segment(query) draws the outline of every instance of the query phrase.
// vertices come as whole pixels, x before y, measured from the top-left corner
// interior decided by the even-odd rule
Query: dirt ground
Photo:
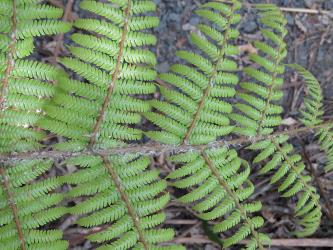
[[[244,0],[245,3],[274,3],[281,7],[293,8],[285,13],[288,23],[289,34],[287,40],[289,53],[286,63],[298,63],[311,70],[319,79],[324,90],[325,100],[325,118],[333,119],[333,0],[272,0],[258,1]],[[195,29],[200,20],[193,12],[201,3],[207,2],[207,0],[155,0],[158,6],[158,14],[161,21],[160,25],[155,31],[158,41],[156,52],[158,56],[157,71],[162,72],[167,72],[170,66],[178,61],[174,53],[180,49],[192,49],[187,39],[190,31]],[[293,228],[291,221],[291,206],[281,199],[275,190],[271,191],[268,177],[253,174],[252,179],[256,186],[257,190],[253,197],[262,201],[264,205],[262,215],[266,220],[263,230],[275,239],[286,239],[291,237],[290,232]],[[202,222],[196,219],[188,208],[174,201],[166,208],[168,219],[166,225],[176,229],[176,241],[189,243],[185,246],[190,250],[208,250],[221,249],[216,243],[207,237],[207,231]],[[302,83],[293,72],[287,72],[285,79],[285,97],[283,103],[285,110],[284,116],[287,126],[297,126],[293,118],[299,109],[304,91]],[[240,24],[241,37],[237,40],[238,45],[247,47],[255,39],[260,37],[257,17],[250,5],[242,9],[243,20]],[[69,226],[71,218],[59,222],[59,227],[65,228],[65,238],[71,239],[72,249],[94,249],[90,244],[81,240],[79,229]],[[333,176],[325,174],[320,166],[315,165],[317,180],[324,184],[324,191],[329,203],[333,204]],[[315,239],[326,238],[333,238],[333,221],[329,220],[325,213],[320,230],[311,237]],[[315,159],[323,162],[323,155],[319,153],[317,145],[313,144],[311,135],[297,139],[304,141],[311,161]],[[280,246],[270,248],[275,250],[322,249],[317,247],[309,247],[305,248]],[[78,13],[79,0],[75,0],[73,16],[87,15],[83,12]],[[245,52],[239,59],[241,66],[248,62]],[[319,10],[317,14],[303,13],[309,9]],[[170,188],[173,198],[181,194]],[[53,41],[47,40],[39,40],[46,46]],[[331,15],[319,13],[321,10],[331,11]],[[69,43],[67,35],[64,42]],[[160,162],[164,159],[155,159]]]

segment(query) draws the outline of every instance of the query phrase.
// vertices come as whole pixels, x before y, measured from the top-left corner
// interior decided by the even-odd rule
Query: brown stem
[[[5,171],[3,167],[0,167],[0,176],[2,176],[2,182],[5,193],[7,197],[8,203],[13,215],[16,227],[18,234],[19,239],[21,243],[21,250],[27,250],[26,243],[24,237],[23,231],[21,225],[18,214],[18,210],[15,204],[15,201],[12,193],[10,190],[10,185],[8,176],[5,173]]]
[[[104,100],[96,122],[93,128],[92,136],[90,138],[89,145],[90,149],[94,145],[97,138],[97,134],[101,126],[107,109],[112,95],[117,81],[119,76],[120,70],[121,65],[123,60],[124,47],[128,30],[129,22],[129,18],[131,11],[131,0],[128,0],[128,4],[125,10],[125,20],[123,29],[121,39],[119,43],[119,51],[116,65],[112,77],[112,81],[108,88],[107,93],[107,94]]]
[[[139,241],[143,244],[145,250],[149,250],[149,246],[145,239],[144,234],[141,228],[140,223],[140,219],[136,212],[132,207],[130,200],[123,187],[119,176],[115,170],[113,169],[112,164],[109,160],[107,155],[99,154],[96,155],[102,157],[104,164],[108,171],[122,199],[125,203],[125,205],[131,218],[133,222],[139,237]]]
[[[60,33],[62,34],[58,34],[55,39],[55,46],[53,56],[53,63],[57,63],[57,58],[58,58],[60,53],[60,49],[63,45],[64,37],[64,33]],[[68,0],[65,9],[64,14],[62,20],[64,21],[68,21],[71,13],[72,8],[74,1],[75,0]]]
[[[16,41],[16,29],[17,25],[16,14],[16,0],[12,0],[12,6],[11,27],[11,42],[10,42],[8,47],[7,62],[5,71],[3,79],[1,81],[0,102],[0,111],[4,111],[5,107],[4,106],[6,92],[8,87],[9,79],[11,73],[14,68],[15,47]]]
[[[309,238],[289,239],[284,238],[280,239],[272,239],[271,242],[263,243],[269,247],[273,246],[286,247],[307,247],[307,248],[311,247],[320,248],[318,247],[327,248],[332,248],[333,246],[333,239],[329,238]],[[190,245],[195,244],[203,244],[214,243],[207,237],[193,236],[195,237],[180,237],[176,238],[172,241],[173,243]],[[239,243],[239,245],[243,245],[248,244],[248,241],[244,240]]]
[[[291,137],[317,129],[326,127],[332,124],[332,120],[312,127],[303,127],[291,130],[283,131],[268,135],[259,136],[251,138],[247,137],[242,137],[231,140],[218,140],[207,145],[184,145],[180,146],[161,144],[153,142],[149,142],[144,144],[138,144],[128,145],[125,147],[120,147],[107,150],[97,149],[94,150],[88,149],[76,152],[68,152],[53,150],[51,151],[45,150],[30,152],[25,152],[4,154],[0,154],[0,162],[5,162],[8,164],[19,160],[32,159],[43,159],[47,158],[52,159],[63,159],[75,156],[86,155],[92,155],[96,153],[107,155],[137,153],[145,155],[158,155],[172,153],[177,153],[186,152],[190,150],[201,150],[212,147],[231,146],[237,146],[274,138],[283,135],[287,135]]]
[[[201,154],[206,163],[208,167],[215,177],[219,183],[228,194],[235,203],[235,205],[239,211],[242,217],[250,227],[252,235],[256,239],[258,246],[259,250],[263,250],[265,249],[262,244],[260,240],[258,232],[256,231],[254,226],[246,211],[243,206],[242,206],[238,197],[234,191],[222,177],[219,171],[216,167],[214,163],[210,160],[208,156],[205,152],[206,151],[202,150]]]

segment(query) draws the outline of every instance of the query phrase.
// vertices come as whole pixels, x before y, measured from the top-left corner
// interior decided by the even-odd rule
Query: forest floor
[[[333,119],[333,0],[278,0],[254,1],[249,0],[245,3],[274,3],[281,7],[292,8],[285,11],[289,33],[287,40],[289,54],[286,62],[301,64],[311,71],[319,79],[324,90],[325,102],[325,119]],[[262,201],[264,205],[262,216],[267,220],[263,230],[274,239],[281,239],[270,249],[282,250],[313,249],[320,250],[318,239],[331,238],[327,244],[332,244],[332,247],[322,249],[333,249],[333,221],[326,215],[333,212],[332,208],[333,200],[333,175],[324,173],[321,164],[313,164],[313,169],[317,182],[321,184],[321,190],[326,198],[326,203],[332,204],[324,207],[324,215],[320,229],[311,238],[310,242],[305,242],[301,239],[293,242],[297,245],[306,243],[309,247],[288,247],[291,229],[293,229],[290,221],[292,215],[291,208],[284,199],[280,198],[277,192],[269,183],[269,177],[253,175],[252,178],[257,190],[253,197]],[[154,0],[158,5],[158,12],[161,22],[159,27],[155,30],[158,41],[156,51],[158,58],[157,68],[159,72],[167,72],[170,66],[178,61],[175,55],[176,50],[192,48],[188,41],[188,36],[191,31],[195,30],[195,26],[199,23],[199,18],[192,13],[198,6],[207,0]],[[175,200],[166,209],[168,217],[166,225],[176,229],[176,242],[186,243],[187,249],[192,250],[198,249],[203,250],[209,250],[220,249],[217,243],[209,239],[203,223],[194,217],[189,208],[181,205]],[[285,109],[283,129],[297,127],[298,123],[294,118],[300,107],[304,91],[304,85],[294,72],[287,72],[285,79],[285,97],[283,103]],[[241,35],[237,42],[243,52],[239,59],[240,68],[248,64],[247,53],[252,50],[251,41],[260,37],[259,26],[255,12],[249,7],[243,9],[243,19],[240,25]],[[65,237],[70,239],[73,249],[92,249],[89,243],[83,242],[80,236],[80,231],[70,226],[70,220],[76,218],[69,218],[58,223],[65,230]],[[303,135],[294,139],[302,142],[299,150],[306,153],[311,161],[324,162],[324,157],[319,151],[317,145],[312,142],[313,136],[309,135]],[[38,41],[43,44],[44,50],[39,52],[46,55],[51,50],[54,42],[48,39]],[[161,171],[167,172],[171,168],[162,157],[155,160],[163,164]],[[78,6],[80,1],[76,0],[70,16],[74,17],[82,14],[78,12]],[[179,191],[170,189],[171,194],[175,197],[179,196]],[[322,10],[330,11],[331,14],[322,14]],[[308,13],[310,10],[318,10],[318,13]],[[69,42],[66,36],[65,43]],[[49,1],[55,3],[62,1]],[[66,51],[59,54],[66,54]]]

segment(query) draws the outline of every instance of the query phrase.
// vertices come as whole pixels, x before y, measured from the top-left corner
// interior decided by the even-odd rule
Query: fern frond
[[[178,188],[192,190],[178,199],[185,203],[195,203],[191,208],[196,212],[198,217],[204,220],[211,221],[216,221],[213,227],[213,231],[217,233],[223,233],[229,231],[233,232],[232,236],[223,240],[223,246],[226,248],[238,243],[246,238],[251,239],[247,249],[264,249],[263,245],[269,242],[269,237],[256,231],[264,224],[263,217],[250,215],[261,210],[261,202],[245,202],[252,194],[254,190],[254,186],[248,179],[250,172],[250,168],[247,162],[239,158],[236,151],[225,148],[207,150],[203,152],[189,152],[172,156],[168,159],[173,163],[180,166],[175,171],[171,172],[167,178],[173,180],[172,185]]]
[[[152,82],[157,75],[153,68],[156,63],[156,57],[145,47],[156,44],[156,37],[145,30],[158,26],[159,20],[155,17],[146,12],[154,11],[156,7],[153,1],[112,1],[108,4],[101,1],[83,0],[80,5],[81,8],[99,16],[99,19],[80,18],[75,21],[74,26],[84,32],[78,32],[72,35],[72,39],[75,45],[69,47],[72,56],[59,60],[63,65],[82,78],[82,82],[69,79],[65,77],[60,80],[59,88],[53,100],[46,108],[49,117],[39,122],[42,127],[70,139],[66,143],[57,145],[58,149],[75,150],[83,149],[87,147],[102,148],[109,148],[131,141],[140,140],[142,136],[142,131],[131,126],[140,122],[140,113],[150,111],[149,103],[139,98],[142,94],[147,95],[155,92],[155,87]]]
[[[265,42],[258,41],[254,42],[254,47],[258,50],[258,54],[250,54],[250,60],[258,65],[258,69],[250,67],[245,68],[243,72],[251,79],[247,82],[242,82],[240,86],[242,90],[238,93],[238,97],[244,102],[235,104],[236,109],[241,113],[232,113],[229,117],[239,125],[234,129],[237,133],[248,136],[265,135],[273,132],[273,128],[278,126],[281,122],[280,115],[284,109],[276,102],[282,98],[283,94],[278,88],[283,84],[283,75],[285,68],[282,62],[287,54],[286,46],[284,39],[287,34],[287,30],[285,26],[287,22],[278,7],[274,5],[255,5],[261,17],[260,20],[265,27],[261,31],[265,39]]]
[[[38,141],[43,137],[43,133],[36,131],[33,127],[39,119],[44,116],[43,110],[43,106],[48,99],[52,96],[54,91],[52,85],[63,72],[51,66],[34,61],[25,59],[28,56],[33,52],[34,47],[33,42],[33,38],[38,36],[54,34],[67,31],[70,27],[70,24],[56,20],[62,16],[62,10],[57,8],[42,4],[18,1],[1,1],[0,22],[7,24],[1,29],[0,40],[0,56],[1,60],[0,77],[0,152],[26,151],[36,149],[39,147]]]
[[[62,77],[52,101],[45,107],[48,117],[39,122],[42,127],[69,139],[64,143],[54,146],[60,150],[104,149],[126,144],[130,141],[136,141],[142,139],[142,130],[133,127],[141,122],[140,113],[150,111],[150,104],[138,96],[155,93],[155,86],[153,82],[156,76],[155,70],[156,58],[146,47],[156,44],[156,37],[145,30],[158,26],[158,19],[146,12],[156,11],[154,1],[137,1],[133,0],[119,1],[97,1],[85,0],[80,3],[81,8],[100,17],[96,19],[78,18],[73,25],[82,31],[71,35],[75,45],[68,47],[72,57],[60,59],[61,63],[81,79],[80,81]],[[66,164],[81,166],[80,170],[63,178],[74,187],[67,194],[69,198],[81,197],[82,201],[70,209],[70,213],[82,216],[78,221],[79,225],[88,228],[98,226],[104,228],[97,233],[87,236],[90,241],[96,243],[97,249],[176,249],[184,249],[178,245],[158,246],[163,242],[171,240],[174,234],[173,229],[161,229],[157,227],[165,221],[165,214],[161,211],[169,200],[169,195],[165,193],[166,182],[159,179],[158,171],[148,170],[150,159],[139,155],[107,156],[96,154],[90,156],[81,156],[67,160]]]
[[[252,150],[258,150],[262,151],[254,158],[254,163],[261,163],[265,161],[263,168],[260,171],[261,174],[270,173],[274,173],[271,179],[271,183],[278,183],[278,190],[282,195],[284,197],[289,198],[298,196],[298,201],[295,208],[295,214],[298,219],[299,224],[301,228],[296,230],[295,234],[300,237],[311,235],[316,231],[320,224],[321,216],[321,207],[319,201],[319,196],[316,191],[315,187],[311,186],[311,176],[305,174],[304,170],[305,166],[300,155],[294,153],[293,146],[287,142],[289,138],[288,136],[281,136],[271,140],[265,140],[251,145],[248,148]]]
[[[320,84],[316,78],[313,74],[299,65],[287,65],[295,70],[304,78],[307,89],[308,89],[307,94],[304,99],[304,105],[300,112],[301,116],[299,119],[304,125],[308,127],[312,127],[319,124],[323,122],[322,117],[324,113],[323,106],[323,97],[322,90]],[[327,160],[325,168],[326,172],[333,170],[333,126],[328,126],[317,130],[317,139],[321,148],[325,153]]]
[[[78,224],[85,227],[90,227],[99,226],[104,229],[87,237],[90,241],[98,243],[103,243],[98,249],[176,249],[184,249],[180,246],[172,245],[163,247],[157,245],[161,242],[172,240],[174,232],[170,229],[157,229],[156,227],[164,222],[166,216],[161,210],[169,202],[169,195],[164,193],[167,183],[163,180],[158,180],[158,171],[148,169],[150,162],[150,158],[137,155],[122,156],[103,157],[95,156],[81,156],[67,160],[67,164],[72,165],[78,165],[84,169],[65,177],[68,183],[75,185],[68,193],[69,197],[85,196],[87,198],[70,209],[72,214],[84,216],[78,220]]]
[[[299,120],[306,126],[314,126],[319,124],[323,122],[322,120],[323,110],[323,98],[321,86],[315,76],[310,72],[301,66],[296,64],[288,64],[287,66],[295,70],[304,78],[306,86],[308,89],[308,93],[304,100],[303,106],[300,112],[301,117]]]
[[[234,85],[238,84],[238,78],[235,72],[238,67],[232,57],[238,53],[238,48],[232,44],[232,41],[238,37],[238,31],[233,27],[240,21],[240,16],[237,12],[241,6],[240,2],[235,0],[231,4],[227,4],[215,1],[204,4],[196,12],[199,16],[210,23],[204,22],[198,26],[199,33],[191,33],[191,41],[201,52],[200,54],[186,51],[179,51],[176,55],[187,63],[172,65],[170,73],[162,74],[158,77],[169,85],[170,87],[159,86],[164,101],[151,100],[151,105],[156,111],[145,113],[145,117],[159,127],[161,131],[152,131],[146,132],[147,136],[154,140],[164,143],[171,144],[205,144],[213,141],[222,136],[230,134],[233,129],[226,115],[232,112],[232,105],[226,101],[235,95]]]
[[[325,167],[325,171],[328,172],[333,170],[333,126],[328,126],[328,127],[320,129],[317,134],[318,140],[319,143],[321,148],[325,153],[325,155],[327,159]]]
[[[62,240],[62,232],[58,230],[48,230],[38,229],[42,226],[61,217],[67,212],[66,208],[57,206],[64,198],[64,194],[54,193],[55,189],[62,185],[60,178],[51,178],[32,183],[35,179],[48,171],[52,166],[52,161],[47,161],[33,160],[31,161],[23,161],[18,163],[14,166],[0,168],[0,243],[1,249],[40,249],[47,244],[49,249],[59,250],[63,250],[67,249],[67,242]]]
[[[36,122],[44,116],[43,107],[48,99],[54,94],[53,86],[59,75],[64,74],[60,69],[39,62],[26,59],[27,56],[31,55],[34,49],[33,39],[38,36],[55,34],[68,31],[71,25],[58,20],[62,15],[62,10],[51,6],[39,4],[38,1],[6,1],[0,3],[0,59],[0,152],[4,153],[35,150],[41,147],[39,141],[44,137],[44,133],[36,129]],[[53,162],[45,160],[17,161],[14,166],[0,166],[0,249],[45,249],[45,245],[54,250],[64,250],[68,248],[68,243],[62,240],[62,232],[58,230],[46,230],[40,228],[68,213],[66,208],[57,206],[65,196],[54,191],[63,184],[60,178],[50,178],[42,180],[40,176],[46,174],[52,166]]]

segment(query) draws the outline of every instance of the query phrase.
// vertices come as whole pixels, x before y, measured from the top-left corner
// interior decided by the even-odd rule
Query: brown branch
[[[106,150],[98,149],[93,150],[89,149],[75,152],[69,152],[53,150],[45,150],[30,152],[24,152],[4,154],[0,154],[0,162],[5,162],[8,164],[16,161],[28,159],[65,159],[71,157],[83,155],[92,155],[96,153],[106,155],[137,153],[144,155],[158,155],[172,153],[177,153],[186,152],[190,150],[202,150],[208,148],[226,146],[237,146],[256,142],[261,140],[270,139],[283,135],[287,135],[291,137],[294,137],[300,134],[308,133],[310,131],[328,126],[332,124],[332,120],[313,127],[303,127],[285,131],[277,132],[273,134],[264,136],[259,136],[251,138],[247,137],[242,137],[230,140],[219,140],[206,145],[182,145],[182,146],[162,144],[153,142],[149,142],[144,144],[138,144],[128,145],[125,147],[120,147]]]
[[[8,87],[10,75],[14,68],[15,47],[16,41],[16,30],[17,26],[16,13],[16,0],[12,0],[12,9],[11,24],[12,22],[11,29],[11,40],[8,47],[7,64],[4,75],[3,79],[1,81],[0,102],[0,111],[4,111],[5,109],[4,105],[6,92]]]
[[[324,10],[309,9],[301,8],[294,8],[280,7],[280,10],[286,12],[300,13],[311,14],[322,14],[332,16],[333,14],[333,12]]]
[[[57,63],[57,58],[58,58],[60,53],[60,49],[63,45],[64,37],[64,33],[60,33],[62,34],[58,34],[55,39],[55,46],[53,54],[53,63]],[[65,9],[64,14],[62,20],[64,21],[68,21],[71,13],[72,8],[74,1],[75,0],[68,0]]]
[[[265,249],[262,244],[260,240],[258,232],[255,230],[255,226],[254,226],[245,209],[241,204],[239,199],[236,193],[235,192],[222,177],[219,171],[216,167],[214,163],[210,160],[207,154],[202,150],[201,155],[205,161],[208,167],[211,172],[215,177],[222,188],[224,189],[234,202],[237,209],[240,213],[242,218],[250,227],[251,233],[256,240],[258,245],[259,250],[263,250]]]
[[[140,219],[136,213],[136,212],[132,207],[131,203],[128,196],[125,191],[121,182],[121,180],[119,176],[115,170],[113,168],[112,164],[109,160],[107,155],[98,154],[96,155],[102,157],[104,164],[106,167],[121,197],[124,202],[130,216],[133,222],[137,232],[138,232],[139,240],[143,245],[145,250],[149,250],[150,249],[148,244],[145,239],[144,234],[141,228],[140,223]]]
[[[312,238],[305,238],[307,239],[301,238],[303,239],[272,239],[269,245],[268,242],[266,245],[272,246],[289,247],[315,247],[332,248],[333,246],[333,239],[327,238],[320,239]],[[202,244],[213,243],[210,239],[206,237],[197,236],[195,237],[187,237],[177,238],[172,241],[173,243],[184,244]],[[247,244],[247,241],[241,241],[243,242],[238,243],[243,245]]]
[[[333,16],[333,12],[332,11],[322,10],[311,9],[303,8],[298,8],[282,7],[278,7],[281,11],[286,12],[300,13],[309,14],[320,14],[327,15],[331,17]],[[232,3],[232,1],[228,0],[215,0],[217,1],[225,3]],[[252,7],[256,5],[257,4],[246,3],[248,2],[244,3],[245,6]]]
[[[8,176],[5,173],[5,169],[2,167],[0,167],[0,176],[2,176],[2,180],[3,179],[0,183],[2,182],[4,190],[8,200],[8,203],[13,215],[16,227],[18,234],[19,239],[21,243],[21,248],[22,250],[26,250],[27,249],[26,244],[24,237],[23,231],[21,225],[18,214],[18,210],[15,204],[16,204],[12,193],[10,190],[10,185]]]
[[[116,65],[112,77],[112,81],[108,88],[107,93],[107,94],[104,100],[96,122],[93,129],[92,135],[90,138],[89,145],[90,149],[94,144],[97,138],[97,134],[101,126],[107,109],[112,95],[117,81],[119,76],[120,70],[121,65],[123,60],[124,47],[128,30],[129,24],[129,18],[131,11],[131,0],[128,0],[128,4],[125,10],[125,20],[123,29],[121,39],[119,43],[119,51]]]

